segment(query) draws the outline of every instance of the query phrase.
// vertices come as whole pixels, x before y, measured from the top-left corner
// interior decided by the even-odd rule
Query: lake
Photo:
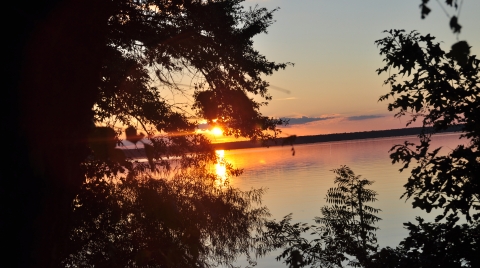
[[[403,227],[403,222],[414,221],[417,215],[432,221],[438,213],[434,211],[430,214],[418,209],[412,209],[410,200],[400,199],[404,191],[403,185],[407,182],[409,175],[409,169],[399,173],[400,164],[392,165],[388,151],[393,145],[403,143],[406,139],[413,142],[418,141],[418,137],[396,137],[391,138],[321,143],[295,146],[296,155],[292,156],[290,146],[234,150],[220,152],[228,162],[232,163],[235,167],[244,169],[244,174],[231,180],[232,185],[243,190],[248,190],[252,188],[267,188],[262,203],[269,208],[273,218],[279,220],[289,213],[293,213],[293,222],[306,222],[314,225],[313,217],[320,216],[320,207],[326,205],[325,196],[328,189],[334,186],[333,182],[335,175],[331,170],[345,165],[351,168],[355,174],[375,182],[369,188],[378,192],[378,201],[370,205],[382,210],[378,215],[382,220],[376,225],[381,229],[376,232],[380,247],[390,246],[395,247],[408,233]],[[435,135],[432,139],[432,148],[443,146],[442,152],[444,154],[461,144],[467,143],[465,139],[459,140],[459,133]],[[258,267],[286,267],[281,263],[274,260],[275,254],[258,260]],[[246,265],[247,263],[239,260],[238,264]]]

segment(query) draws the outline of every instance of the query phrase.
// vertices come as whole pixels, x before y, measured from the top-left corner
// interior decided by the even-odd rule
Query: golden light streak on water
[[[227,179],[227,173],[226,169],[224,155],[225,157],[225,151],[223,150],[216,150],[217,159],[217,163],[215,165],[215,171],[218,178],[217,182],[217,186],[221,187],[224,186]]]

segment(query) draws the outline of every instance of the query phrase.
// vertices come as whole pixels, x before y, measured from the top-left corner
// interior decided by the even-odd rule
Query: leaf
[[[458,18],[456,16],[452,16],[450,20],[450,24],[449,22],[450,27],[453,31],[455,33],[460,33],[462,26],[458,24]]]
[[[435,218],[435,222],[437,222],[441,221],[444,217],[444,215],[439,215]]]
[[[431,11],[430,8],[429,9],[426,5],[427,2],[428,4],[429,0],[422,0],[422,4],[420,4],[421,12],[421,18],[424,19],[430,12]]]
[[[456,60],[460,66],[464,66],[466,65],[468,61],[468,57],[470,54],[470,47],[466,41],[460,41],[452,45],[450,53],[454,60]]]

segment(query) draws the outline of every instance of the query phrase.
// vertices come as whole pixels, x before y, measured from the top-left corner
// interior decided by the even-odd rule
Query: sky
[[[421,20],[419,5],[422,0],[295,0],[245,0],[244,5],[265,7],[269,9],[280,8],[274,14],[275,23],[270,26],[267,34],[258,35],[254,40],[254,47],[269,60],[277,62],[291,62],[295,65],[264,78],[272,85],[271,92],[273,99],[267,107],[262,107],[261,111],[265,116],[277,117],[300,118],[292,121],[290,126],[282,128],[285,135],[309,135],[398,128],[404,127],[407,119],[395,119],[392,112],[388,112],[386,102],[378,102],[379,95],[388,93],[390,87],[382,85],[387,75],[378,76],[374,70],[384,66],[374,41],[387,36],[384,30],[395,29],[416,30],[422,34],[431,33],[446,51],[458,38],[449,28],[449,19],[438,2],[444,4],[444,0],[428,2],[432,11],[426,19]],[[479,55],[480,47],[480,0],[464,0],[458,21],[463,27],[458,40],[466,40],[472,47],[472,54]],[[447,7],[447,13],[454,14],[454,9]]]

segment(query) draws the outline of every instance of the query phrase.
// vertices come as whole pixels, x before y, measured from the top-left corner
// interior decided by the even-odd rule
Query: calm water
[[[320,207],[326,204],[324,198],[328,188],[333,187],[334,174],[331,170],[347,164],[356,174],[375,182],[370,188],[378,192],[378,201],[372,205],[382,210],[378,216],[383,219],[378,223],[377,239],[381,247],[389,246],[394,247],[408,234],[403,228],[402,222],[414,221],[415,216],[421,216],[432,221],[437,214],[433,212],[428,214],[418,209],[413,209],[409,200],[399,199],[403,192],[403,186],[407,181],[409,171],[399,172],[400,164],[392,165],[388,151],[393,145],[401,143],[405,140],[416,141],[417,137],[401,137],[395,138],[312,144],[295,146],[296,153],[293,157],[289,147],[278,147],[224,151],[224,157],[236,167],[244,169],[244,174],[232,180],[234,186],[244,190],[255,188],[267,188],[263,204],[269,208],[274,219],[280,219],[289,213],[293,213],[293,222],[300,222],[314,223],[313,218],[320,215]],[[446,134],[434,136],[432,145],[436,147],[443,146],[442,151],[444,154],[466,140],[459,140],[459,134]],[[258,267],[282,267],[281,263],[275,261],[273,255],[258,260]]]

